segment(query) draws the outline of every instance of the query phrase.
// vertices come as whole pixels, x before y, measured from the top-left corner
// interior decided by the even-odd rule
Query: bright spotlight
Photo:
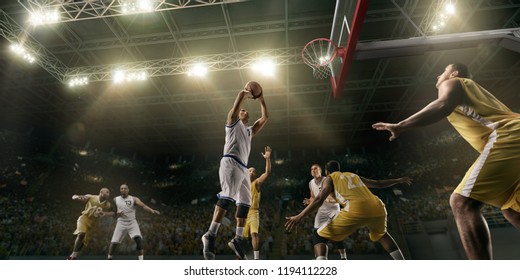
[[[19,56],[30,63],[34,63],[35,61],[35,57],[31,54],[22,46],[18,44],[12,44],[10,47],[11,51],[12,51]]]
[[[125,79],[125,72],[122,70],[116,70],[114,73],[113,78],[113,82],[117,84],[122,83]]]
[[[456,10],[455,5],[451,3],[448,3],[445,8],[445,9],[447,13],[452,15],[455,14]]]
[[[150,12],[154,10],[154,1],[152,0],[120,0],[120,1],[122,8],[122,13],[125,14],[139,13],[146,12]]]
[[[43,11],[31,12],[29,15],[29,22],[33,25],[41,25],[55,23],[59,21],[60,20],[60,16],[57,10],[46,10],[48,11]]]
[[[142,81],[147,79],[147,75],[146,71],[141,71],[127,72],[123,70],[119,69],[114,72],[113,77],[113,82],[117,84],[124,82],[133,81]]]
[[[192,67],[188,72],[188,76],[203,77],[207,75],[208,69],[204,64],[200,63],[192,66]]]
[[[268,59],[264,60],[261,60],[256,62],[252,64],[252,68],[253,70],[262,74],[266,76],[273,76],[275,72],[275,64],[272,60]]]
[[[82,86],[88,84],[88,77],[78,77],[74,78],[73,77],[70,81],[69,79],[69,83],[68,83],[70,87]]]

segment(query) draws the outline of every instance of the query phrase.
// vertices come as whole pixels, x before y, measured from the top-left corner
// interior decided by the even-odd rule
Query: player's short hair
[[[335,171],[340,171],[340,164],[339,162],[334,160],[330,160],[325,166],[326,171],[328,171],[330,173],[337,172]]]
[[[472,77],[471,73],[470,73],[468,68],[465,64],[458,62],[452,64],[452,68],[457,71],[458,71],[458,77],[463,78],[467,78],[471,79]]]

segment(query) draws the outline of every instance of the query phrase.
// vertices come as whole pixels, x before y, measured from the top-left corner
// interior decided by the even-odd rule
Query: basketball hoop
[[[314,77],[318,79],[322,79],[327,78],[331,76],[331,63],[336,57],[343,49],[338,47],[334,42],[329,39],[325,38],[319,38],[313,40],[306,44],[302,50],[302,56],[304,63],[312,68]]]

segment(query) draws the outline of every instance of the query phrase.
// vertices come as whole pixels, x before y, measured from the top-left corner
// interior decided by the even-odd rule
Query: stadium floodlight
[[[257,61],[253,63],[251,67],[254,71],[262,74],[269,77],[274,76],[276,66],[273,60],[271,59],[265,58],[267,59],[262,59]]]
[[[455,15],[456,11],[455,5],[453,4],[451,0],[450,1],[446,1],[442,7],[443,8],[439,8],[438,13],[439,13],[435,19],[432,25],[432,31],[436,32],[440,31],[446,27],[447,23],[450,18],[451,17]]]
[[[29,22],[33,25],[39,25],[50,24],[55,23],[60,21],[60,16],[57,10],[40,10],[42,11],[30,12],[29,15]]]
[[[202,63],[197,63],[192,66],[188,72],[188,76],[203,77],[207,75],[208,70],[207,66]]]
[[[455,5],[451,2],[446,5],[445,9],[447,13],[452,15],[455,14],[456,10]]]
[[[154,11],[154,1],[152,0],[118,0],[121,5],[123,14],[144,13]]]
[[[18,44],[11,44],[10,49],[16,54],[21,57],[25,60],[32,64],[33,63],[35,62],[35,57],[31,54],[22,46]]]
[[[70,79],[68,83],[70,87],[82,86],[88,84],[88,77],[76,77],[71,79]]]
[[[136,71],[128,72],[124,70],[119,69],[114,72],[113,77],[113,82],[117,84],[129,81],[141,81],[146,80],[148,76],[146,72],[147,71]]]

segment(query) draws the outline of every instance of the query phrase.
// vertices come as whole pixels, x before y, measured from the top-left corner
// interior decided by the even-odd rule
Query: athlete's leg
[[[139,261],[144,259],[144,251],[142,245],[142,240],[141,236],[136,236],[133,238],[136,244],[136,249]]]
[[[453,193],[450,198],[450,204],[457,226],[462,243],[468,258],[471,259],[492,259],[492,249],[490,233],[487,223],[481,212],[482,203],[469,197],[465,197],[457,193]]]
[[[112,242],[111,243],[109,247],[108,258],[108,259],[112,259],[113,254],[115,251],[118,245],[118,243]]]
[[[397,244],[392,237],[387,231],[378,241],[383,247],[391,256],[394,260],[404,260],[404,256],[403,256],[401,251]]]
[[[503,215],[513,226],[519,230],[520,230],[520,213],[516,211],[511,208],[506,209],[502,210]]]

